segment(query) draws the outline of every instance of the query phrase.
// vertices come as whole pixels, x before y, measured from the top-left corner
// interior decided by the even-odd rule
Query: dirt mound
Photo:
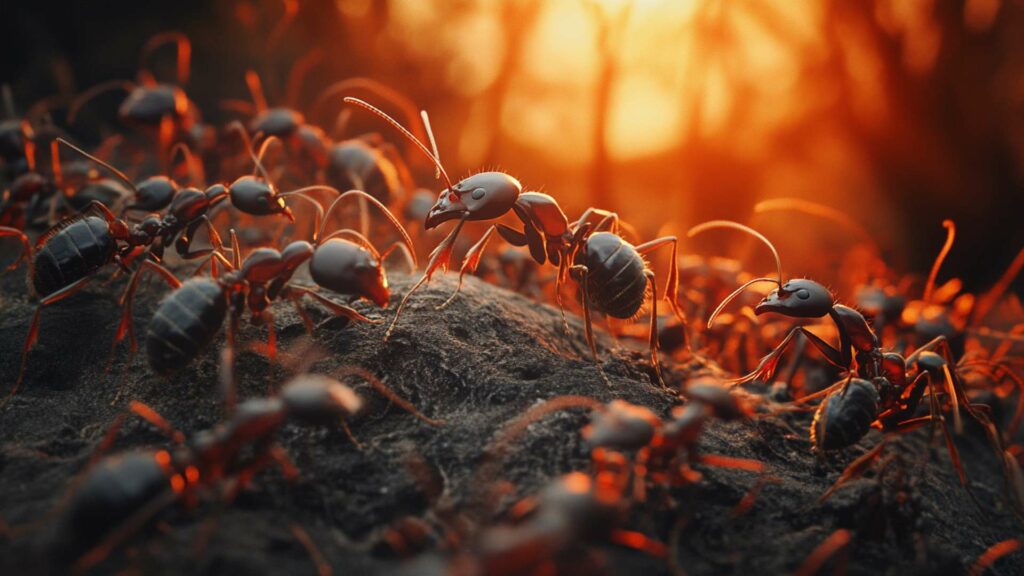
[[[432,498],[409,462],[424,462],[442,481],[456,508],[470,506],[484,449],[502,425],[536,403],[558,395],[586,395],[605,402],[618,397],[648,407],[664,417],[679,400],[655,384],[643,349],[617,347],[602,333],[599,342],[609,387],[590,361],[580,318],[570,317],[571,335],[564,335],[558,310],[469,278],[460,297],[444,312],[433,309],[455,288],[453,275],[438,277],[412,301],[390,342],[381,341],[386,324],[354,324],[327,316],[313,304],[317,344],[328,353],[309,370],[327,375],[349,364],[368,368],[429,416],[446,420],[443,427],[431,427],[359,386],[368,408],[350,424],[363,448],[356,447],[342,431],[286,428],[280,438],[302,474],[291,484],[275,471],[264,474],[230,506],[222,509],[211,503],[165,513],[156,529],[140,534],[96,570],[102,574],[133,566],[147,573],[315,573],[310,557],[291,531],[291,522],[304,527],[337,573],[384,574],[409,565],[373,544],[381,529],[404,517],[426,515]],[[879,441],[875,431],[853,448],[820,460],[811,453],[805,413],[730,424],[712,423],[701,442],[707,452],[762,460],[773,477],[749,512],[734,518],[730,512],[756,480],[749,472],[705,467],[702,483],[671,492],[671,504],[648,503],[636,509],[629,527],[666,541],[682,520],[676,555],[688,574],[792,572],[813,548],[839,527],[855,532],[848,568],[850,574],[959,572],[992,543],[1021,533],[1002,502],[998,465],[981,434],[970,430],[959,440],[976,504],[960,486],[943,448],[929,444],[926,430],[894,442],[895,465],[907,472],[856,481],[819,506],[817,500],[846,464]],[[140,353],[128,364],[123,350],[109,371],[104,371],[117,318],[118,283],[94,286],[44,312],[39,346],[32,354],[24,389],[0,412],[0,518],[13,526],[41,518],[60,500],[73,476],[85,465],[106,428],[132,398],[148,403],[187,433],[210,428],[222,418],[215,349],[169,379],[152,374]],[[566,410],[535,422],[507,453],[500,476],[514,485],[515,493],[492,505],[496,517],[519,497],[533,493],[559,474],[588,468],[588,457],[578,432],[588,418],[582,410]],[[273,365],[254,352],[240,352],[237,367],[241,397],[264,395],[289,378],[287,351],[306,347],[305,331],[297,314],[285,305],[275,307],[283,361]],[[0,279],[0,381],[13,382],[32,309],[18,274]],[[55,539],[51,521],[40,529],[0,543],[0,571],[8,574],[45,573]],[[669,573],[666,563],[629,550],[602,549],[608,573]],[[149,425],[130,419],[112,450],[165,445],[167,441]],[[164,289],[155,283],[143,290],[136,309],[137,334],[145,334],[145,323]],[[677,387],[688,374],[684,367],[666,366],[666,380]],[[265,329],[245,324],[242,342],[265,340]],[[389,321],[393,313],[357,302],[359,312]],[[1009,557],[998,565],[1000,575],[1024,573]],[[398,277],[391,305],[408,286],[408,278]]]

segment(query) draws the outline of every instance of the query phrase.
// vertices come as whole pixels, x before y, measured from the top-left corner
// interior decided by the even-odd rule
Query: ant
[[[757,380],[771,382],[781,355],[797,335],[801,335],[824,355],[828,362],[850,374],[847,378],[821,391],[798,400],[804,402],[823,397],[811,425],[811,439],[816,448],[823,451],[843,448],[858,442],[876,422],[884,431],[907,432],[929,423],[940,423],[951,457],[962,483],[966,484],[966,477],[938,402],[939,386],[943,386],[951,401],[957,430],[960,430],[960,406],[985,429],[991,443],[1001,456],[1000,440],[994,426],[981,405],[971,404],[961,382],[950,371],[949,366],[955,363],[946,338],[940,336],[906,357],[894,352],[884,352],[876,335],[860,312],[836,302],[832,293],[822,285],[810,279],[793,279],[783,282],[781,262],[777,251],[770,241],[756,230],[732,221],[717,220],[694,226],[688,233],[689,237],[714,229],[734,229],[752,236],[766,245],[774,255],[778,278],[755,278],[742,285],[722,301],[708,320],[709,327],[725,306],[750,285],[769,281],[777,285],[754,309],[757,315],[771,312],[794,318],[822,318],[827,316],[834,322],[841,341],[837,349],[802,326],[792,328],[782,342],[764,358],[753,372],[734,381],[734,385]],[[914,417],[927,387],[931,415]],[[908,366],[916,367],[917,375],[908,375]],[[871,456],[876,458],[881,451],[877,449]]]
[[[415,190],[415,184],[403,158],[392,144],[383,140],[379,134],[369,133],[334,143],[328,151],[325,179],[328,184],[340,189],[354,188],[364,190],[385,204],[389,205]],[[408,122],[416,129],[418,116],[416,106],[403,94],[372,79],[357,77],[337,82],[324,89],[313,104],[313,111],[321,109],[323,104],[339,95],[358,90],[368,92],[390,104],[402,112]],[[341,132],[347,122],[349,109],[344,109],[339,117],[335,131],[336,135]]]
[[[61,547],[80,571],[93,567],[167,508],[176,503],[194,507],[203,494],[213,494],[229,503],[262,470],[276,465],[290,481],[300,473],[275,438],[284,426],[290,424],[306,427],[341,427],[359,447],[345,422],[362,409],[363,401],[352,388],[332,377],[314,374],[302,374],[287,382],[277,395],[267,398],[253,398],[241,403],[228,419],[213,429],[199,432],[188,439],[152,408],[134,400],[129,410],[162,431],[173,443],[172,449],[140,450],[102,457],[97,453],[83,476],[73,482],[69,497],[62,506],[59,528],[64,543]],[[440,426],[445,422],[427,417],[365,369],[350,366],[338,377],[356,376],[366,381],[376,390],[430,426]],[[127,414],[123,414],[111,426],[100,445],[101,450],[112,444]]]
[[[41,310],[81,290],[98,270],[111,263],[117,263],[123,271],[130,272],[128,265],[139,256],[144,256],[141,265],[134,271],[120,302],[123,309],[114,343],[115,347],[127,334],[132,350],[136,348],[131,309],[136,288],[142,273],[147,269],[156,272],[173,288],[181,284],[168,269],[161,265],[165,246],[173,242],[179,255],[186,259],[195,259],[214,253],[222,247],[221,238],[207,216],[216,204],[230,197],[235,207],[255,215],[280,213],[292,219],[290,210],[285,204],[283,196],[291,194],[307,199],[300,190],[280,195],[266,180],[254,177],[242,177],[229,186],[215,185],[204,192],[193,188],[179,189],[171,180],[161,177],[151,178],[135,186],[124,173],[63,139],[56,142],[70,148],[109,170],[136,192],[137,203],[149,208],[167,206],[166,215],[152,214],[133,226],[118,218],[102,203],[93,201],[83,213],[65,219],[42,235],[31,245],[23,231],[9,227],[0,227],[0,237],[13,236],[23,245],[18,257],[7,269],[12,271],[23,260],[29,261],[30,292],[41,297],[26,338],[18,378],[7,400],[15,394],[23,379],[29,352],[37,341]],[[192,235],[201,225],[207,228],[212,249],[193,250],[191,246]]]
[[[546,565],[553,569],[569,558],[581,558],[573,553],[603,544],[614,544],[638,550],[659,558],[666,555],[665,545],[639,532],[620,528],[628,518],[630,500],[620,471],[605,470],[592,476],[581,472],[571,472],[552,481],[537,494],[520,501],[512,508],[511,515],[516,523],[510,526],[494,526],[483,531],[466,559],[483,574],[506,575],[540,572]],[[594,559],[586,559],[583,565],[595,570]]]
[[[165,32],[153,36],[140,50],[140,62],[145,62],[146,58],[158,48],[169,43],[176,44],[177,85],[158,82],[151,72],[143,66],[139,72],[139,83],[118,80],[101,83],[87,90],[76,98],[68,111],[68,123],[73,125],[84,103],[103,93],[119,89],[128,93],[118,108],[118,119],[124,123],[157,131],[161,151],[166,150],[177,135],[187,133],[198,120],[199,114],[198,109],[180,86],[187,83],[190,75],[191,43],[185,35],[178,32]]]
[[[150,366],[158,373],[167,374],[189,363],[209,344],[230,312],[224,356],[226,367],[231,365],[235,336],[242,313],[247,307],[255,321],[266,323],[270,332],[268,346],[272,358],[276,351],[276,339],[270,305],[273,300],[291,300],[308,330],[312,333],[312,322],[298,302],[305,295],[312,297],[334,313],[356,321],[376,323],[352,308],[332,301],[313,289],[290,282],[299,265],[308,261],[312,280],[319,286],[341,294],[367,299],[381,307],[388,306],[390,291],[382,261],[397,247],[405,251],[412,269],[417,267],[411,239],[386,207],[362,191],[352,190],[339,195],[322,218],[313,242],[293,241],[282,249],[260,248],[252,252],[242,262],[237,237],[231,230],[232,260],[227,260],[219,251],[210,252],[211,265],[218,260],[229,272],[213,278],[194,278],[183,284],[177,283],[174,290],[161,302],[149,323],[146,345]],[[324,237],[324,230],[331,215],[344,200],[362,198],[379,208],[402,237],[381,254],[365,236],[351,229],[340,229]]]
[[[522,185],[510,175],[499,172],[481,172],[453,184],[441,164],[434,139],[430,136],[433,152],[398,122],[379,109],[359,99],[347,97],[343,101],[362,107],[389,123],[431,160],[447,185],[426,217],[425,228],[429,230],[449,220],[458,220],[455,228],[434,250],[423,275],[403,298],[385,335],[385,341],[389,338],[409,297],[428,280],[438,267],[447,267],[455,240],[465,222],[493,220],[513,210],[525,227],[520,231],[501,224],[493,224],[465,256],[460,272],[459,284],[452,296],[438,308],[446,307],[459,292],[465,272],[475,270],[488,241],[495,230],[514,246],[528,246],[532,256],[539,265],[549,260],[559,268],[556,280],[556,295],[566,275],[571,274],[582,288],[587,340],[596,363],[597,355],[590,315],[591,307],[615,318],[629,319],[636,315],[646,300],[648,287],[653,288],[650,342],[652,361],[659,380],[663,382],[657,356],[657,291],[654,273],[648,267],[643,255],[663,246],[672,245],[671,271],[663,297],[682,323],[686,319],[678,304],[677,239],[671,235],[634,246],[618,235],[619,221],[617,214],[593,208],[588,210],[572,225],[553,197],[537,192],[522,192]],[[428,134],[432,134],[425,111],[422,115]]]
[[[592,451],[592,459],[598,470],[615,465],[623,452],[633,453],[634,494],[638,500],[643,500],[645,478],[649,475],[655,485],[687,485],[700,482],[702,475],[691,467],[698,464],[738,469],[759,473],[764,472],[764,464],[755,460],[699,453],[698,441],[707,422],[713,418],[728,421],[750,418],[752,411],[737,396],[707,377],[689,382],[682,392],[689,402],[672,410],[671,418],[664,422],[648,409],[620,400],[613,401],[602,409],[594,412],[589,423],[582,431],[582,436]],[[752,495],[744,499],[743,505],[749,507],[764,478],[751,491]]]

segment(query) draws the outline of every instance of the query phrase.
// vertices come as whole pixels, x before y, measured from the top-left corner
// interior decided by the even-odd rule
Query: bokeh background
[[[761,199],[794,195],[827,203],[857,219],[878,241],[891,264],[925,272],[944,240],[943,218],[955,218],[960,232],[942,276],[961,275],[968,290],[989,286],[1024,244],[1024,2],[1001,0],[508,0],[228,0],[157,2],[4,0],[0,42],[0,81],[10,84],[21,108],[48,94],[75,93],[103,80],[135,77],[139,48],[156,32],[179,29],[193,40],[193,75],[187,89],[208,120],[218,120],[222,98],[249,98],[243,76],[248,68],[259,71],[271,104],[283,102],[289,68],[311,50],[320,49],[325,58],[308,72],[295,105],[303,110],[328,83],[351,76],[371,76],[404,92],[431,113],[443,160],[454,178],[482,168],[498,168],[518,176],[526,187],[556,195],[571,217],[592,204],[618,211],[645,233],[677,232],[706,219],[723,217],[752,222],[778,243],[790,273],[799,274],[821,249],[840,250],[854,240],[835,226],[795,214],[750,218],[753,205]],[[421,182],[435,187],[426,166],[418,163]],[[339,106],[312,119],[329,125]],[[383,128],[362,115],[354,119],[368,130]],[[707,252],[711,247],[687,243],[682,250]],[[162,74],[170,78],[174,57],[167,56]]]

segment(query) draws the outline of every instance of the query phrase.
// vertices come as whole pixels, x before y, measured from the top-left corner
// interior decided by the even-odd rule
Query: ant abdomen
[[[811,439],[815,447],[822,450],[832,450],[844,448],[852,445],[864,437],[878,416],[880,397],[877,389],[870,381],[859,378],[852,378],[844,388],[837,392],[830,394],[825,401],[821,403],[815,413],[811,428]]]
[[[47,296],[88,276],[112,261],[117,251],[116,243],[110,231],[109,224],[101,218],[94,216],[87,216],[72,222],[56,232],[43,243],[35,255],[31,280],[36,294]]]
[[[107,534],[121,525],[142,507],[162,494],[171,490],[170,477],[170,458],[167,452],[139,451],[109,456],[101,460],[89,470],[71,499],[63,520],[60,547],[64,557],[59,560],[70,562],[100,543]]]
[[[591,302],[597,309],[614,318],[625,319],[632,318],[642,307],[647,291],[648,280],[644,273],[646,267],[643,259],[634,247],[616,235],[608,232],[599,232],[589,237],[585,243],[583,251],[578,257],[588,268],[587,281]]]
[[[220,328],[227,313],[227,302],[223,288],[214,280],[207,278],[195,278],[186,282],[163,299],[149,323],[146,345],[149,364],[157,373],[167,374],[187,364],[209,344]]]

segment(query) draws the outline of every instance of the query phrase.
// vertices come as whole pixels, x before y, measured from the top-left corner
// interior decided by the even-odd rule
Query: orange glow
[[[180,475],[175,475],[170,478],[171,489],[177,494],[180,494],[185,488],[186,484],[185,479]]]
[[[166,468],[170,465],[171,459],[169,452],[165,451],[158,451],[154,456],[154,458],[158,464],[162,467]]]

